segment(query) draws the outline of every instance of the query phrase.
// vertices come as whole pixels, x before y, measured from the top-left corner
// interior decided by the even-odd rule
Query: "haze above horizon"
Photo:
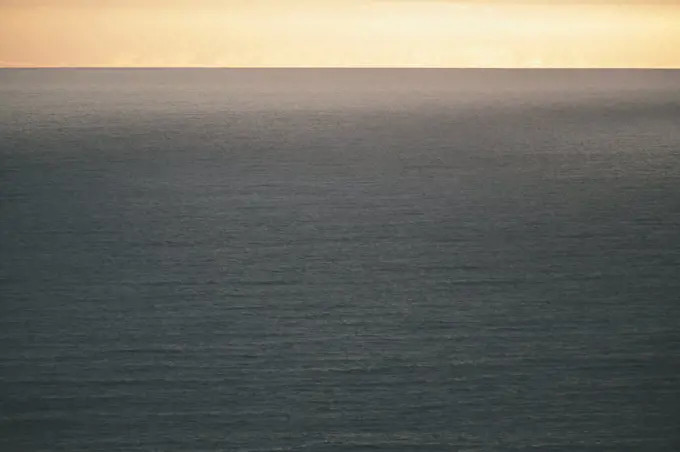
[[[404,0],[377,1],[241,0],[176,0],[102,1],[95,4],[81,0],[6,0],[0,6],[0,67],[438,67],[541,68],[680,68],[680,2],[664,1],[651,4],[639,1],[564,1],[556,2],[493,0],[461,1],[431,0],[426,1]]]

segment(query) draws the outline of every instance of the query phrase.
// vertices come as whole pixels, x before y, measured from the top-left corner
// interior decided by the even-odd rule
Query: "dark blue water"
[[[141,70],[4,70],[0,72],[0,449],[4,451],[597,451],[678,451],[680,438],[680,72],[667,71]]]

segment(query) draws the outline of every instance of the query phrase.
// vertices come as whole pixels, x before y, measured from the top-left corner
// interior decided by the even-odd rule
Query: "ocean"
[[[317,69],[203,70],[0,69],[0,450],[8,452],[69,451],[305,451],[442,451],[465,452],[546,451],[680,451],[680,70],[477,70]]]

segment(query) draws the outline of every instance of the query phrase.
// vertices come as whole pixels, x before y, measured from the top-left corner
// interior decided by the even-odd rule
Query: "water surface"
[[[0,75],[0,360],[0,446],[6,451],[525,451],[673,451],[679,449],[680,268],[680,72],[670,71],[224,70],[1,70]]]

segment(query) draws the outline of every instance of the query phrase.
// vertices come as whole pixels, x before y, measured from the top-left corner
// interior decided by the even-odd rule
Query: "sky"
[[[132,0],[0,0],[0,66],[7,67],[645,67],[680,68],[680,0],[557,0],[552,2],[536,0]]]

